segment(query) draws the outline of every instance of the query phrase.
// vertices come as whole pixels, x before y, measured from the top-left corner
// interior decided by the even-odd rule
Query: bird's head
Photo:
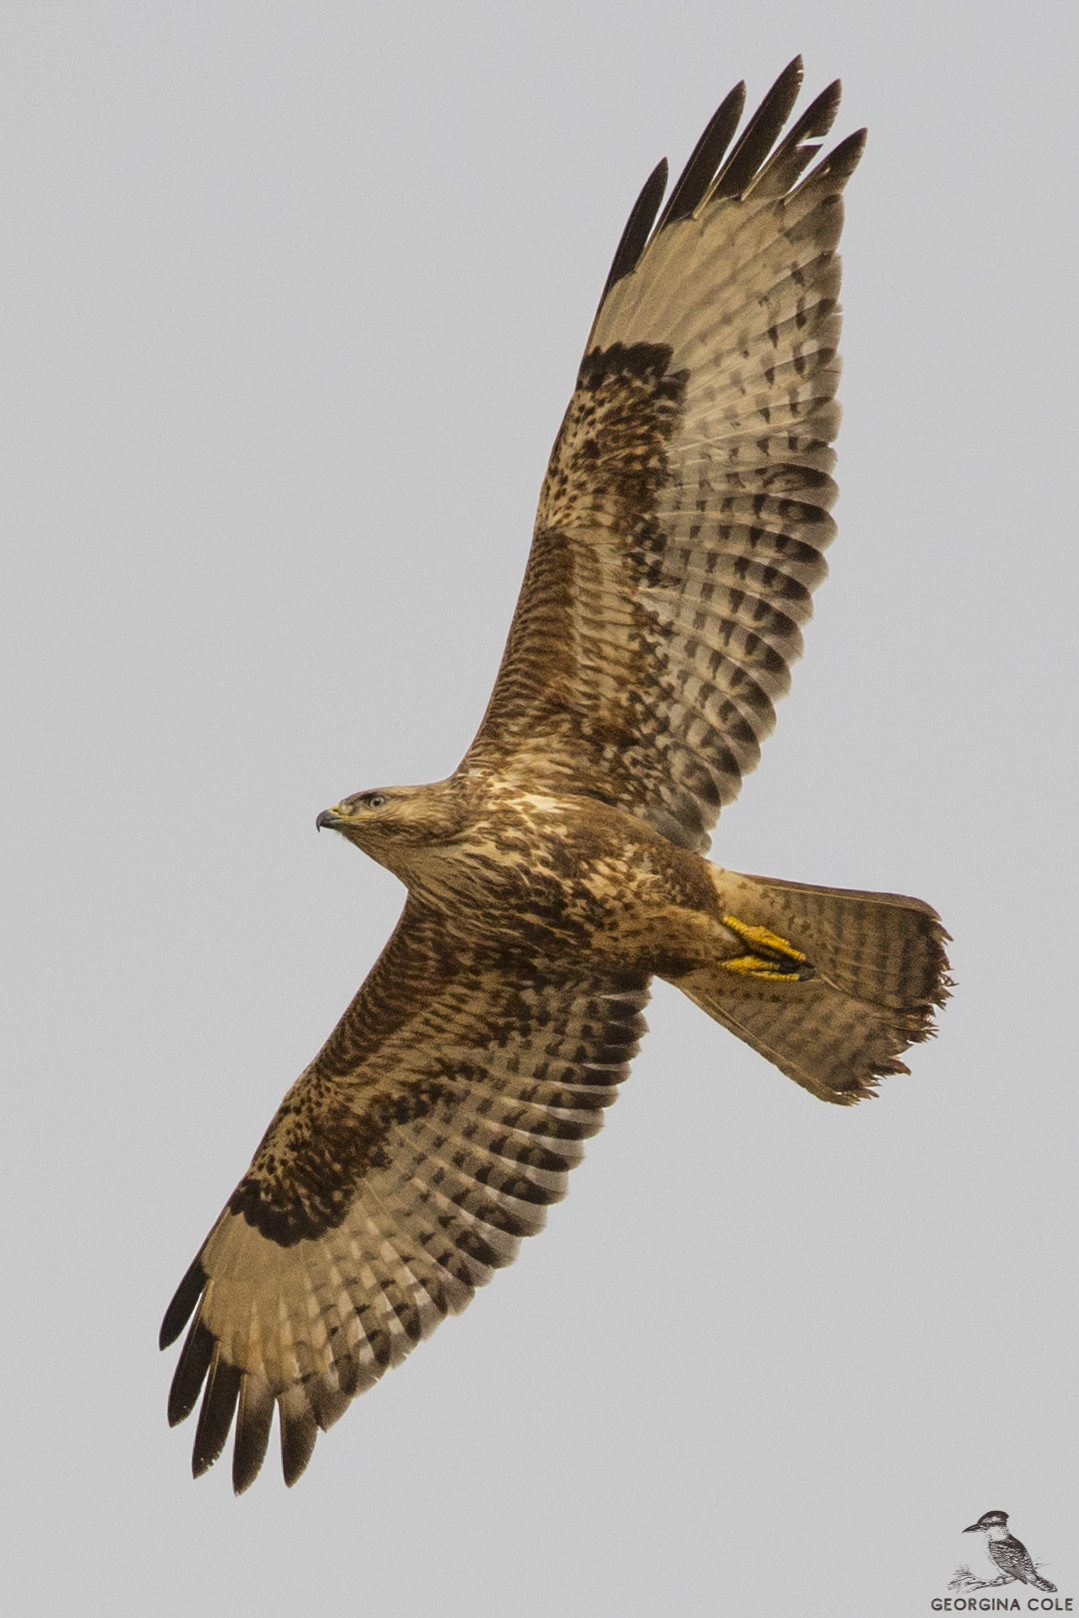
[[[451,842],[460,832],[465,822],[461,786],[452,779],[426,785],[382,788],[355,793],[317,815],[316,827],[333,829],[398,875],[414,851]]]
[[[1002,1511],[996,1510],[986,1513],[974,1524],[963,1530],[965,1532],[984,1531],[993,1527],[1007,1527],[1008,1514]]]

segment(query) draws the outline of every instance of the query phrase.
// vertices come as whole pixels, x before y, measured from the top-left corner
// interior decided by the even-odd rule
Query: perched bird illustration
[[[1055,1592],[1057,1587],[1038,1574],[1026,1546],[1010,1533],[1007,1526],[1008,1514],[1002,1511],[991,1511],[986,1513],[974,1524],[966,1528],[964,1532],[985,1532],[987,1554],[1001,1571],[1001,1577],[987,1582],[981,1587],[991,1587],[1019,1580],[1046,1592]]]
[[[665,163],[647,181],[619,244],[544,483],[525,578],[488,711],[458,770],[440,783],[357,792],[317,817],[401,878],[409,897],[393,937],[322,1050],[287,1095],[243,1177],[177,1291],[161,1329],[165,1347],[194,1315],[171,1386],[170,1422],[187,1417],[203,1392],[192,1461],[197,1476],[220,1455],[235,1417],[234,1488],[246,1489],[260,1469],[277,1408],[286,1482],[306,1467],[318,1432],[515,1255],[521,1238],[537,1231],[629,1070],[652,977],[664,977],[817,1098],[845,1105],[872,1094],[879,1076],[908,1071],[898,1057],[932,1031],[931,1014],[946,995],[945,933],[934,909],[914,898],[828,889],[738,874],[705,861],[710,828],[756,762],[788,679],[832,536],[842,193],[863,149],[863,131],[813,165],[839,104],[833,83],[782,136],[802,80],[796,59],[737,138],[745,87],[723,101],[664,206]]]

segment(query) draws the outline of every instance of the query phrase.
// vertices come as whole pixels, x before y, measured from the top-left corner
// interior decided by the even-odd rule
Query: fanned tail
[[[922,901],[901,896],[829,889],[713,870],[724,909],[748,928],[766,928],[807,958],[789,981],[780,976],[796,964],[777,955],[774,977],[736,971],[720,962],[677,978],[677,986],[714,1018],[821,1100],[849,1105],[875,1093],[879,1077],[910,1071],[898,1058],[910,1046],[934,1034],[933,1012],[946,1000],[950,984],[945,944],[949,937],[934,910]]]

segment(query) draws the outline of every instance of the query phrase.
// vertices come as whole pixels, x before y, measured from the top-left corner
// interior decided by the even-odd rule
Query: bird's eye
[[[377,809],[383,806],[386,801],[385,795],[377,792],[365,795],[364,800],[365,806],[373,809]]]

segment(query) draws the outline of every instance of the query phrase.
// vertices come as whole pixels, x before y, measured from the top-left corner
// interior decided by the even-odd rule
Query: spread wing
[[[839,85],[831,85],[772,150],[793,106],[802,76],[798,59],[783,74],[727,156],[745,95],[740,85],[720,107],[653,229],[665,185],[665,164],[646,184],[619,248],[543,486],[527,572],[488,712],[461,769],[481,768],[596,796],[639,814],[676,843],[702,851],[722,805],[733,799],[774,722],[774,700],[785,692],[833,529],[832,441],[837,429],[841,192],[862,151],[864,132],[847,139],[801,180],[838,108]]]
[[[290,1485],[307,1465],[318,1430],[336,1421],[348,1404],[515,1256],[521,1238],[542,1228],[546,1206],[564,1195],[567,1176],[615,1095],[644,1029],[645,978],[589,978],[573,968],[546,974],[469,954],[438,917],[410,899],[394,936],[326,1045],[282,1103],[250,1166],[178,1290],[162,1324],[162,1347],[173,1341],[196,1311],[173,1380],[168,1413],[173,1424],[190,1414],[205,1383],[192,1460],[196,1477],[220,1455],[236,1415],[233,1479],[237,1492],[251,1484],[265,1456],[275,1405],[280,1413],[283,1469]]]

